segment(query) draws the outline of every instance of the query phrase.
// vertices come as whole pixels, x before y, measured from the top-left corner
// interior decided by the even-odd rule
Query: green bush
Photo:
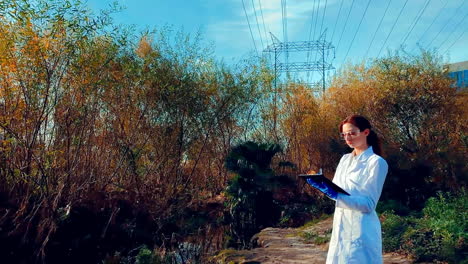
[[[468,197],[466,191],[462,191],[459,195],[455,195],[439,193],[437,197],[430,198],[427,203],[423,211],[427,225],[436,233],[442,236],[446,240],[457,238],[467,238],[468,223],[466,219],[468,215]]]
[[[233,147],[225,159],[225,165],[227,169],[236,175],[230,180],[226,190],[226,194],[228,198],[228,202],[227,206],[230,213],[230,240],[229,245],[238,248],[246,248],[250,247],[250,240],[254,234],[264,227],[273,225],[279,220],[280,214],[273,201],[272,192],[270,184],[275,172],[270,167],[271,161],[276,154],[282,151],[278,144],[258,143],[248,141]]]
[[[383,249],[385,252],[389,252],[396,251],[400,250],[400,246],[402,241],[402,237],[405,232],[408,228],[409,223],[410,219],[409,217],[407,218],[394,214],[393,211],[388,211],[383,214],[384,221],[382,223],[382,229]]]
[[[154,263],[154,259],[153,252],[145,246],[143,246],[139,251],[138,256],[137,254],[135,264],[152,264]]]
[[[450,263],[468,263],[468,257],[466,253],[468,250],[467,242],[468,238],[468,222],[466,221],[468,214],[468,197],[465,190],[461,190],[458,194],[442,193],[438,193],[436,197],[429,198],[426,203],[420,215],[412,212],[412,216],[401,216],[394,213],[393,210],[387,211],[382,214],[382,226],[383,248],[386,252],[393,251],[400,251],[412,256],[417,262],[424,261],[442,261]]]
[[[403,235],[403,243],[401,247],[404,252],[414,257],[417,262],[426,261],[432,261],[440,259],[441,253],[440,247],[441,243],[440,237],[435,235],[432,230],[421,227],[418,222],[415,227],[409,227]]]
[[[440,243],[440,252],[439,259],[454,263],[459,263],[462,261],[467,261],[468,257],[465,252],[468,252],[468,220],[468,196],[466,190],[463,189],[461,192],[456,195],[448,193],[438,193],[437,197],[430,198],[423,210],[424,216],[421,220],[421,225],[426,228],[432,231],[434,235]]]
[[[379,213],[389,212],[393,212],[398,215],[402,216],[406,216],[410,213],[410,209],[399,201],[390,199],[388,200],[380,201],[377,205],[376,211]]]
[[[306,202],[301,202],[288,204],[281,206],[281,217],[278,223],[278,227],[296,227],[303,226],[308,221],[313,220],[319,218],[322,220],[320,216],[324,214],[328,215],[333,213],[335,203],[330,199],[314,198],[316,199],[311,199]]]

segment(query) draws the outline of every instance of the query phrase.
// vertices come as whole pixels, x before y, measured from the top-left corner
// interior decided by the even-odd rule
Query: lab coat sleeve
[[[388,170],[388,166],[385,160],[379,157],[379,158],[369,162],[368,166],[369,166],[367,178],[362,185],[363,187],[359,193],[348,196],[344,194],[339,193],[336,202],[336,207],[360,211],[364,213],[367,213],[375,210],[376,206],[381,194],[383,186]]]

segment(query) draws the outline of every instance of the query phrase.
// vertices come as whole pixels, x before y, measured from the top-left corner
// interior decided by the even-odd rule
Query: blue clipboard
[[[322,174],[299,174],[298,176],[303,179],[306,180],[307,178],[311,178],[312,179],[316,182],[320,183],[324,183],[334,190],[339,193],[342,193],[347,195],[350,196],[350,194],[334,183],[329,179],[327,178]]]

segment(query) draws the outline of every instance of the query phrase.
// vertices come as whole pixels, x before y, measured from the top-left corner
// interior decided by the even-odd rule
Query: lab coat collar
[[[374,154],[372,146],[369,146],[368,149],[367,149],[359,155],[354,158],[359,162],[366,162],[368,158]]]

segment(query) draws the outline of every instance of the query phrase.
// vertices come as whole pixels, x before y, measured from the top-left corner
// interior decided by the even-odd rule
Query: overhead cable
[[[420,43],[422,39],[426,36],[426,34],[438,18],[442,13],[444,10],[446,6],[450,0],[447,0],[444,5],[439,11],[438,13],[432,21],[431,23],[422,34],[420,38],[418,39],[417,43]],[[414,51],[414,48],[413,49]]]
[[[425,11],[431,0],[427,0],[423,8],[422,9],[415,18],[415,19],[411,25],[409,31],[403,39],[401,45],[405,45],[404,44],[411,33]]]
[[[255,41],[251,27],[248,17],[244,2],[244,0],[242,0],[243,7],[246,17],[248,25],[252,39],[256,53],[258,57],[259,55],[256,45]]]
[[[376,35],[380,28],[383,20],[387,12],[392,1],[390,0],[389,0],[386,8],[383,15],[380,20],[378,25],[374,33],[371,41],[365,54],[365,57],[363,58],[367,58],[368,53],[372,45],[374,40],[375,40]]]
[[[335,23],[332,35],[330,41],[333,41],[333,39],[336,27],[339,19],[343,4],[344,0],[342,0],[340,6],[337,17],[335,21]]]
[[[318,4],[317,5],[315,19],[314,30],[313,39],[315,39],[317,24],[319,15],[319,11],[320,3],[321,0],[318,0]]]
[[[257,25],[257,27],[259,34],[262,47],[264,47],[263,40],[261,32],[260,27],[258,20],[258,18],[254,2],[254,0],[251,0],[252,4],[252,8],[253,8],[256,21]]]
[[[347,25],[350,14],[355,1],[353,0],[350,7],[347,17],[345,21],[345,23],[343,27],[343,29],[341,34],[337,45],[336,48],[338,51],[339,46],[343,36],[346,26]]]
[[[263,14],[263,9],[261,4],[261,0],[258,0],[259,4],[259,6],[261,14],[262,20],[264,31],[266,41],[267,47],[268,45],[268,41],[267,32],[265,24],[265,22]]]
[[[440,34],[445,28],[452,20],[452,19],[456,17],[457,16],[451,16],[450,18],[439,31],[436,35],[426,47],[427,48],[429,48],[434,41]],[[456,12],[461,9],[461,8],[466,1],[467,0],[464,0],[458,7],[455,11]]]
[[[321,0],[318,0],[317,6],[315,10],[315,18],[314,29],[313,38],[315,41],[316,37],[316,33],[317,25],[319,17],[319,12],[320,4]],[[317,51],[315,51],[314,62],[317,60]],[[308,60],[307,62],[310,62],[310,56]],[[312,72],[312,77],[314,73],[315,72]]]
[[[446,42],[451,36],[455,31],[455,30],[459,28],[459,27],[464,21],[468,16],[468,11],[465,15],[454,28],[454,30],[452,30],[445,40],[440,44],[438,49],[440,49]]]
[[[372,0],[369,0],[367,4],[366,8],[361,18],[360,22],[356,31],[349,46],[349,47],[343,60],[343,64],[344,63],[351,48],[356,36],[359,31],[360,27],[365,16],[371,1]]]
[[[465,30],[461,32],[461,34],[454,40],[456,41],[453,41],[451,45],[442,53],[440,54],[444,54],[451,49],[454,45],[455,44],[457,43],[459,39],[461,39],[462,36],[467,32],[468,28],[468,27],[466,28],[465,29]]]
[[[316,0],[314,0],[312,12],[310,24],[308,39],[308,41],[311,41],[312,32],[313,24],[315,23],[313,23],[315,16],[315,10]],[[307,50],[306,61],[307,62],[309,62],[310,52],[310,50]],[[310,74],[310,73],[311,72],[307,72],[307,76],[306,77],[308,81]]]
[[[322,20],[319,33],[320,33],[321,36],[322,32],[324,22],[325,14],[327,6],[327,0],[325,2],[324,10],[323,11]]]
[[[408,0],[406,0],[399,13],[391,29],[384,42],[384,43],[378,53],[377,57],[379,57],[381,52],[385,46],[396,25],[405,7],[408,2]]]

